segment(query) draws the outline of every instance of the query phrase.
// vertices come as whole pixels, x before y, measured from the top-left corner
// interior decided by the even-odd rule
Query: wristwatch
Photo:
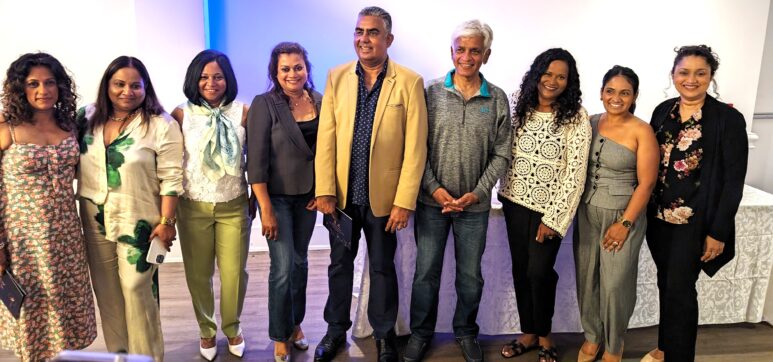
[[[168,226],[175,226],[176,221],[176,217],[169,217],[161,216],[159,223],[160,224]]]
[[[633,223],[622,216],[620,216],[617,221],[618,223],[622,224],[625,228],[629,229],[632,227]]]

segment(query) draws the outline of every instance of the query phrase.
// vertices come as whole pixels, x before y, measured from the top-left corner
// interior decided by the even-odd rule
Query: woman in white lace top
[[[215,300],[211,282],[216,261],[220,274],[220,303],[221,329],[228,339],[229,352],[241,358],[245,348],[239,321],[245,294],[248,276],[245,268],[248,250],[251,221],[248,211],[247,187],[244,172],[243,152],[245,140],[246,105],[235,100],[238,88],[232,67],[226,55],[213,50],[204,50],[193,59],[187,70],[183,90],[188,100],[173,111],[172,115],[181,125],[184,138],[184,171],[183,186],[186,193],[180,199],[178,208],[180,241],[184,262],[186,278],[200,330],[200,354],[208,360],[213,360],[216,354],[217,323],[215,319]]]
[[[575,60],[569,52],[562,48],[548,49],[537,57],[524,77],[513,107],[514,134],[511,165],[500,184],[499,198],[503,206],[511,252],[513,277],[521,328],[523,335],[504,346],[500,354],[507,358],[517,356],[531,349],[540,348],[540,361],[551,362],[557,360],[557,351],[549,337],[554,308],[558,273],[553,269],[560,244],[570,225],[584,188],[588,154],[592,133],[587,114],[581,105],[581,91]]]

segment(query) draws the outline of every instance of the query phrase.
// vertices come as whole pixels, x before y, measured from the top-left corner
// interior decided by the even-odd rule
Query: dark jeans
[[[415,215],[415,231],[417,247],[416,266],[412,288],[411,307],[411,329],[413,336],[425,341],[432,338],[436,325],[438,309],[438,299],[443,262],[449,230],[453,229],[454,244],[456,260],[456,274],[455,283],[457,300],[453,323],[454,333],[457,337],[478,336],[479,328],[476,322],[484,282],[481,272],[481,260],[485,247],[489,212],[463,212],[451,214],[441,214],[441,208],[418,203]]]
[[[269,336],[272,341],[287,341],[291,338],[295,326],[301,324],[305,316],[308,267],[307,255],[309,245],[316,219],[316,212],[304,209],[313,195],[309,193],[304,195],[271,195],[271,204],[278,223],[278,240],[268,240],[270,262],[268,303],[269,307]]]
[[[324,318],[328,325],[327,333],[332,337],[343,336],[351,326],[350,311],[352,298],[353,262],[357,254],[361,230],[364,231],[369,259],[370,291],[368,302],[368,319],[374,330],[374,337],[380,339],[393,336],[397,316],[398,302],[397,279],[394,261],[397,243],[396,234],[384,231],[389,217],[375,217],[369,206],[350,205],[343,210],[353,219],[353,226],[351,250],[340,243],[331,241],[330,264],[328,271],[329,294],[324,312]]]
[[[701,268],[701,258],[704,241],[698,227],[689,224],[683,225],[674,225],[650,216],[648,226],[646,239],[657,268],[657,280],[660,304],[660,317],[658,331],[658,348],[665,352],[666,361],[693,361],[695,357],[695,348],[697,336],[698,316],[698,304],[696,284]]]
[[[512,271],[517,304],[522,332],[526,334],[535,334],[542,337],[546,336],[551,332],[558,275],[554,268],[561,241],[560,237],[545,239],[542,244],[536,241],[536,236],[543,214],[526,208],[510,201],[500,196],[498,200],[502,202],[510,248],[512,263]]]

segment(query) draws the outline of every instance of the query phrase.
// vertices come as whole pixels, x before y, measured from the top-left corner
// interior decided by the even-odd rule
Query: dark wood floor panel
[[[184,276],[182,263],[162,265],[160,276],[162,325],[165,341],[165,362],[205,361],[198,354],[198,332]],[[218,361],[273,361],[273,345],[268,336],[267,287],[269,262],[267,252],[251,254],[248,260],[249,285],[242,318],[242,326],[248,345],[244,358],[240,359],[230,355],[227,350],[227,342],[222,333],[218,334]],[[715,362],[737,360],[766,362],[773,361],[773,328],[768,324],[743,324],[703,326],[699,329],[697,361]],[[307,312],[303,326],[311,345],[310,351],[293,351],[294,361],[312,361],[313,349],[325,333],[326,325],[323,319],[323,311],[328,292],[327,279],[328,250],[316,250],[309,253],[309,267],[310,271],[307,295]],[[656,344],[657,327],[633,329],[627,335],[624,356],[626,361],[637,361]],[[451,334],[437,334],[427,358],[430,361],[462,361],[459,348]],[[347,349],[340,354],[336,361],[375,361],[375,344],[371,338],[357,339],[348,338]],[[580,333],[564,333],[553,336],[561,352],[560,361],[576,361],[578,349],[584,339]],[[481,344],[488,360],[503,360],[499,353],[500,347],[515,336],[480,336]],[[86,350],[105,351],[104,340],[100,337]],[[537,361],[537,353],[533,351],[510,361]],[[17,360],[11,352],[0,350],[0,362]],[[403,337],[398,340],[401,347],[406,343],[407,338]],[[219,283],[216,277],[213,286],[219,292]]]

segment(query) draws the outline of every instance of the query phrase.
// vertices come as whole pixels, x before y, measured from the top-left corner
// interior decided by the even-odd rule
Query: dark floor
[[[165,362],[187,361],[204,361],[198,354],[198,331],[184,279],[182,263],[164,265],[161,269],[161,306],[162,322],[165,340]],[[697,346],[697,361],[773,361],[773,327],[767,324],[744,324],[700,326]],[[225,338],[220,333],[218,344],[219,353],[217,361],[273,361],[273,346],[267,335],[267,291],[268,253],[253,253],[248,260],[250,283],[243,313],[242,326],[248,345],[244,358],[240,359],[228,354]],[[310,251],[307,314],[303,327],[312,347],[307,352],[295,351],[293,357],[295,361],[311,361],[314,347],[324,334],[326,327],[322,317],[327,291],[327,276],[328,250]],[[657,327],[631,329],[626,337],[625,361],[637,361],[656,344]],[[461,361],[460,350],[451,334],[437,334],[426,360],[434,361]],[[347,349],[335,361],[375,361],[375,345],[372,339],[349,339]],[[554,340],[559,348],[561,361],[576,361],[578,349],[584,339],[580,333],[554,334]],[[500,360],[499,351],[501,346],[514,336],[481,336],[480,340],[488,360]],[[511,361],[537,361],[537,352],[533,351]],[[104,342],[100,337],[87,350],[104,352]],[[17,360],[11,352],[0,350],[0,362]],[[407,338],[403,337],[399,340],[402,347]]]

